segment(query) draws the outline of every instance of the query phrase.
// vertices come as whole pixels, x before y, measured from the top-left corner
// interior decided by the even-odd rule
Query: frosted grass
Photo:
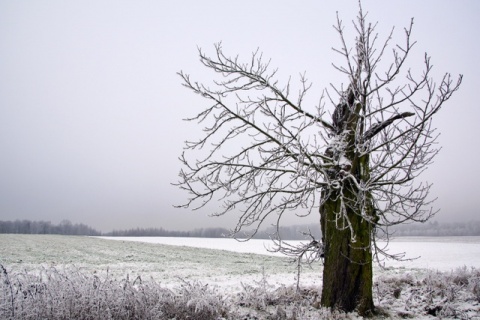
[[[285,258],[249,253],[242,253],[224,250],[201,249],[193,247],[183,247],[159,244],[120,240],[116,241],[87,237],[44,235],[0,235],[0,263],[10,266],[13,270],[34,270],[39,266],[59,266],[74,265],[79,268],[91,272],[97,272],[109,270],[111,276],[123,278],[127,272],[131,277],[146,276],[167,286],[178,284],[178,278],[187,279],[196,279],[224,287],[231,291],[240,287],[239,276],[244,283],[250,283],[262,275],[263,271],[275,278],[274,283],[279,284],[287,284],[295,281],[295,265]],[[315,284],[319,282],[320,264],[311,269],[306,267],[304,279]]]
[[[405,261],[394,261],[390,260],[382,262],[385,267],[398,268],[412,268],[433,269],[441,271],[450,271],[456,268],[465,266],[470,267],[480,267],[480,237],[400,237],[392,240],[388,245],[388,252],[392,254],[397,253],[405,253]],[[240,242],[234,239],[226,238],[215,239],[207,238],[143,237],[99,237],[101,238],[120,241],[131,241],[149,243],[163,244],[187,247],[205,248],[230,251],[242,253],[250,253],[282,257],[281,253],[276,253],[272,252],[272,242],[268,240],[253,239],[246,242]],[[385,245],[387,243],[379,241],[380,246]],[[289,241],[289,243],[298,243],[302,241]]]
[[[255,249],[265,254],[241,253],[235,251],[246,250],[243,244],[230,239],[200,241],[196,239],[176,239],[177,245],[139,242],[122,239],[111,240],[85,237],[40,235],[0,235],[0,264],[6,268],[1,280],[0,318],[23,319],[49,319],[79,318],[100,319],[106,318],[129,319],[168,319],[172,318],[233,319],[361,319],[354,314],[346,315],[319,308],[319,289],[321,285],[321,264],[316,264],[313,269],[304,268],[300,280],[301,292],[296,292],[295,265],[285,258],[269,255],[262,243]],[[412,249],[411,255],[419,254],[418,248],[437,248],[438,258],[446,258],[442,268],[450,268],[445,272],[440,272],[430,260],[430,270],[401,266],[375,269],[374,299],[377,306],[391,318],[441,319],[480,319],[480,266],[462,267],[463,262],[477,263],[478,239],[443,239],[439,242],[413,238],[394,241],[403,251]],[[199,245],[214,244],[224,250],[216,250],[187,246],[189,240]]]

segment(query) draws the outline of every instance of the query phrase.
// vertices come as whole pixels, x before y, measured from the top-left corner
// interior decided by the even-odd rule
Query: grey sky
[[[205,217],[210,209],[195,213],[172,208],[187,196],[169,184],[176,181],[180,165],[177,159],[185,141],[199,136],[201,127],[180,121],[201,109],[203,102],[182,87],[176,72],[182,70],[201,81],[209,81],[209,72],[200,66],[197,56],[197,45],[210,53],[214,43],[222,41],[225,52],[248,59],[251,52],[259,47],[278,69],[281,81],[305,71],[314,85],[309,97],[316,100],[328,83],[340,84],[343,80],[330,65],[337,58],[330,48],[339,44],[338,37],[332,27],[338,10],[349,31],[357,10],[357,1],[165,1],[59,1],[0,1],[0,220],[21,219],[82,222],[104,231],[134,227],[163,227],[169,229],[188,229],[231,224],[235,217],[217,219]],[[437,77],[448,71],[454,75],[464,73],[463,86],[436,118],[435,125],[441,133],[439,141],[443,149],[423,179],[434,182],[432,195],[437,196],[438,220],[477,219],[480,202],[478,183],[480,175],[476,160],[480,155],[477,135],[480,110],[477,101],[480,82],[479,44],[477,38],[480,27],[480,1],[362,1],[371,20],[379,22],[378,30],[384,37],[395,24],[397,40],[412,17],[416,18],[413,38],[419,42],[410,62],[413,69],[419,66],[425,51],[430,53]]]

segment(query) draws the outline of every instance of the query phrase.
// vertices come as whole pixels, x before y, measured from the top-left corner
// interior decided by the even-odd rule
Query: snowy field
[[[177,238],[101,238],[43,235],[0,235],[0,264],[4,267],[0,308],[0,318],[22,319],[39,317],[12,317],[10,307],[17,303],[22,304],[17,308],[25,311],[28,307],[26,300],[10,298],[22,291],[25,299],[31,296],[31,303],[40,303],[40,293],[31,294],[30,289],[21,291],[19,287],[38,287],[38,283],[54,286],[54,279],[61,279],[54,292],[71,289],[75,298],[69,305],[70,317],[74,317],[75,306],[80,295],[90,311],[94,307],[100,310],[98,299],[103,299],[108,291],[112,297],[117,287],[130,288],[133,297],[141,292],[145,295],[143,299],[132,299],[134,306],[150,297],[156,296],[168,289],[173,300],[178,303],[178,296],[189,297],[184,304],[190,306],[194,302],[193,313],[215,307],[224,310],[211,319],[320,319],[324,318],[357,319],[355,315],[330,314],[328,310],[318,309],[318,290],[321,285],[322,266],[318,263],[311,268],[303,268],[300,280],[301,293],[296,292],[296,269],[289,259],[277,256],[267,250],[271,243],[264,240],[252,240],[248,242],[239,242],[231,239]],[[443,319],[480,319],[480,237],[454,237],[450,238],[400,238],[390,242],[390,253],[407,252],[406,258],[421,257],[415,260],[400,262],[385,261],[385,268],[375,267],[374,273],[375,283],[374,290],[375,302],[390,318]],[[49,303],[57,305],[70,294],[60,292],[62,298],[53,299],[51,293]],[[114,286],[99,295],[98,283]],[[141,312],[154,312],[152,308],[145,308],[145,301]],[[150,318],[167,319],[172,317],[159,316]],[[165,315],[167,311],[162,309],[156,313]],[[88,294],[82,294],[84,284]],[[156,291],[147,295],[147,289]],[[112,318],[121,318],[117,312]],[[76,283],[68,289],[68,283]],[[121,305],[125,305],[124,296]]]
[[[393,261],[389,260],[383,262],[385,267],[406,268],[414,268],[433,269],[441,271],[450,271],[458,267],[463,267],[463,266],[480,268],[480,237],[400,237],[390,241],[388,248],[388,254],[394,254],[405,253],[405,261]],[[246,242],[241,242],[231,239],[193,238],[159,237],[102,237],[108,239],[124,241],[132,241],[190,247],[224,250],[242,253],[249,253],[269,255],[282,256],[281,254],[272,252],[273,247],[271,241],[267,240],[252,239]],[[287,241],[288,243],[295,244],[303,241]],[[379,242],[380,247],[384,247],[387,243]]]

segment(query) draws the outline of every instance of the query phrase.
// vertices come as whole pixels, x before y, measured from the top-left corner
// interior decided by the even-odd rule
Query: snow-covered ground
[[[405,253],[404,261],[387,260],[383,261],[384,267],[405,268],[414,268],[433,269],[441,271],[450,271],[458,267],[463,267],[463,266],[480,268],[480,237],[400,237],[391,240],[388,245],[388,254],[394,254]],[[272,252],[273,246],[272,242],[268,240],[264,240],[254,239],[244,242],[228,238],[215,239],[209,238],[187,238],[165,237],[101,237],[107,239],[123,241],[132,241],[190,247],[224,250],[242,253],[249,253],[278,256],[283,256],[279,253]],[[383,248],[387,243],[381,241],[377,243]],[[289,243],[295,244],[303,241],[286,241]]]
[[[81,278],[89,279],[106,278],[123,283],[127,280],[134,284],[136,279],[158,283],[161,287],[175,289],[185,281],[190,283],[199,281],[220,292],[222,298],[218,301],[236,301],[228,307],[243,308],[243,314],[255,315],[259,319],[267,318],[266,314],[275,314],[278,303],[289,312],[293,313],[290,301],[286,302],[296,284],[296,267],[289,259],[276,256],[267,250],[271,243],[263,240],[240,242],[230,239],[178,238],[101,238],[44,235],[0,235],[0,263],[11,278],[30,279],[25,274],[40,274],[40,279],[53,270],[69,273],[72,267],[82,273]],[[480,237],[456,237],[452,238],[398,238],[390,243],[390,253],[407,252],[406,258],[421,257],[412,261],[396,262],[386,261],[386,268],[375,267],[374,274],[376,283],[374,287],[375,303],[395,318],[412,317],[420,319],[434,319],[428,312],[445,319],[480,319]],[[299,284],[310,300],[299,309],[302,313],[297,319],[317,319],[329,317],[328,313],[314,308],[321,283],[322,266],[318,263],[311,268],[303,268]],[[253,305],[244,301],[252,301],[252,296],[264,301],[262,305]],[[343,316],[336,315],[336,319],[357,319],[354,315]],[[1,294],[7,302],[10,294],[5,291]],[[268,300],[278,301],[269,306],[264,302]]]

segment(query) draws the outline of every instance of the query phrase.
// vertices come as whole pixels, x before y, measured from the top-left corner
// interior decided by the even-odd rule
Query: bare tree
[[[311,86],[305,76],[301,75],[298,93],[293,93],[290,82],[281,85],[260,52],[254,52],[247,62],[225,55],[220,44],[215,45],[215,54],[212,58],[199,50],[200,62],[219,76],[210,86],[193,81],[187,74],[179,72],[185,86],[211,103],[194,117],[186,120],[204,123],[204,135],[196,141],[186,142],[185,151],[180,158],[183,164],[178,185],[191,195],[183,207],[201,207],[210,201],[221,201],[224,205],[214,216],[233,212],[239,215],[238,223],[231,233],[236,234],[246,228],[254,228],[254,234],[269,215],[276,217],[277,227],[285,212],[294,211],[300,216],[318,211],[322,235],[321,246],[314,240],[304,248],[321,248],[324,261],[322,305],[347,311],[357,310],[362,316],[374,313],[372,294],[372,261],[376,254],[386,252],[374,242],[379,230],[388,237],[389,226],[411,221],[425,221],[433,215],[429,193],[431,185],[427,183],[414,183],[416,177],[424,171],[438,152],[436,142],[438,135],[432,126],[432,118],[459,87],[462,79],[461,74],[456,80],[446,73],[437,85],[430,77],[432,67],[429,56],[425,55],[421,72],[406,69],[405,62],[415,44],[411,38],[413,22],[404,30],[406,42],[391,46],[393,29],[382,43],[375,29],[376,25],[367,22],[360,6],[359,14],[353,24],[356,35],[351,48],[347,42],[342,22],[338,17],[335,29],[341,40],[340,49],[334,49],[343,59],[343,64],[334,66],[346,79],[348,87],[334,86],[324,92],[317,106],[305,105],[305,97]],[[304,255],[306,250],[285,250]],[[190,153],[202,149],[192,159]],[[391,63],[382,62],[389,57]]]

